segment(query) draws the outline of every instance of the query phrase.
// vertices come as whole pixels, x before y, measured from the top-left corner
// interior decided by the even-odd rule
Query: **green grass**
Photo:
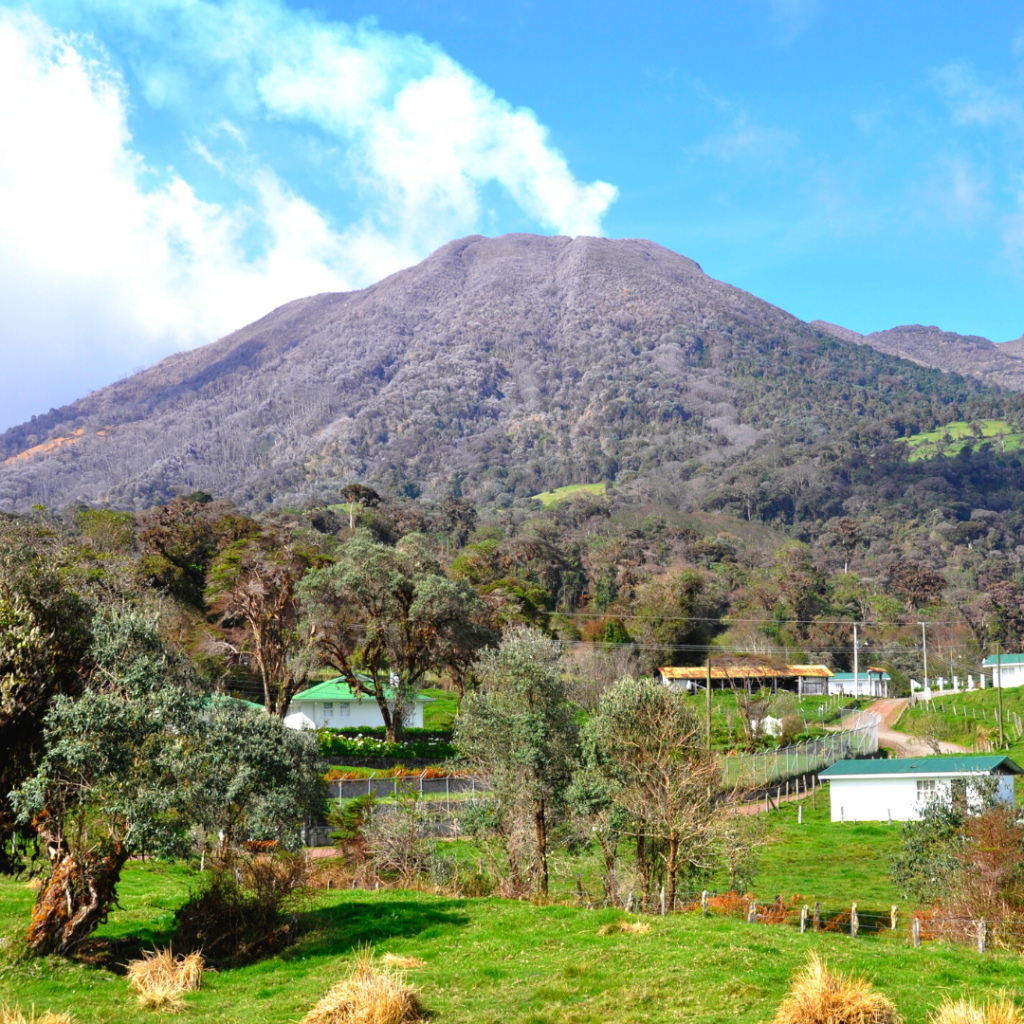
[[[534,495],[533,498],[540,501],[546,508],[567,499],[578,493],[586,493],[603,496],[606,492],[606,483],[570,485]]]
[[[310,913],[311,927],[287,953],[251,966],[209,975],[201,992],[187,995],[183,1020],[272,1024],[296,1021],[346,969],[357,945],[423,958],[426,967],[410,973],[434,1024],[600,1024],[674,1021],[752,1024],[769,1019],[783,996],[790,976],[814,950],[839,969],[864,972],[896,1002],[909,1024],[925,1024],[929,1011],[946,995],[1024,988],[1024,972],[1019,955],[995,951],[982,955],[965,948],[930,943],[914,951],[904,932],[851,939],[843,934],[801,934],[792,926],[749,925],[739,920],[682,915],[652,919],[650,934],[598,936],[601,925],[622,916],[619,911],[537,906],[499,899],[459,900],[414,893],[333,891],[319,894]],[[81,1024],[131,1024],[160,1018],[137,1007],[121,975],[96,967],[49,961],[0,964],[2,999],[38,1008],[70,1009]],[[112,937],[134,932],[165,942],[169,908],[186,894],[190,877],[182,870],[133,865],[125,872],[123,911],[116,911],[101,933]],[[0,924],[7,932],[24,924],[33,894],[15,881],[0,882]],[[805,824],[806,851],[831,858],[816,870],[822,883],[843,863],[841,850],[829,852],[825,834],[815,832]],[[860,838],[866,847],[878,845],[863,826],[848,826],[844,834],[848,877],[856,876]],[[777,867],[785,863],[782,845],[772,850]]]
[[[996,748],[998,741],[998,725],[995,716],[999,695],[995,689],[939,693],[933,687],[933,701],[920,703],[914,708],[908,708],[901,717],[895,728],[912,735],[933,738],[957,743],[971,749],[978,738],[988,740]],[[1024,686],[1001,690],[1003,713],[1011,712],[1011,721],[1004,721],[1005,752],[1024,768],[1024,737],[1018,738],[1012,716],[1013,712],[1024,719]],[[1019,799],[1024,795],[1018,792]]]
[[[934,458],[940,452],[948,456],[955,456],[965,449],[971,450],[983,443],[993,443],[1000,451],[1016,451],[1024,445],[1024,433],[1019,432],[1005,419],[976,420],[982,436],[976,438],[970,422],[957,421],[927,432],[923,432],[904,439],[911,449],[908,461]]]
[[[425,695],[434,698],[433,702],[424,705],[424,728],[439,730],[453,729],[457,706],[457,695],[455,691],[448,691],[437,688],[428,688],[420,691]]]

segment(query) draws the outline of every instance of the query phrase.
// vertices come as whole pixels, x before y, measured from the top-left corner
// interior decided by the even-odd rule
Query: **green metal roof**
[[[888,682],[891,678],[887,671],[875,669],[864,669],[859,672],[859,679],[866,681],[880,679]],[[853,681],[855,677],[853,671],[849,672],[836,672],[832,675],[834,680],[847,681]]]
[[[1024,664],[1024,654],[1001,654],[998,659],[998,664],[1002,667],[1016,666]],[[983,667],[995,668],[997,664],[996,656],[990,655],[983,661]]]
[[[333,679],[323,682],[297,694],[291,698],[292,703],[302,702],[343,701],[354,702],[362,700],[374,700],[369,696],[358,696],[350,690],[347,680],[343,677]],[[436,699],[418,692],[414,700],[430,702]]]
[[[837,762],[818,774],[822,778],[832,778],[874,776],[952,775],[978,773],[990,773],[1000,770],[1010,774],[1024,774],[1024,770],[1006,755],[960,755],[927,757],[865,760],[848,759]]]

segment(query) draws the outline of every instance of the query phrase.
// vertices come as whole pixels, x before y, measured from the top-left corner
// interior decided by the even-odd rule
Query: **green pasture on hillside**
[[[434,1024],[631,1024],[638,1021],[767,1022],[783,995],[790,977],[814,950],[837,968],[865,973],[898,1004],[908,1024],[923,1024],[941,997],[1006,989],[1024,994],[1024,963],[1017,953],[994,951],[981,955],[970,949],[937,943],[913,950],[906,929],[851,938],[842,933],[800,934],[795,925],[749,925],[740,919],[683,914],[648,918],[650,934],[599,936],[601,926],[624,916],[621,911],[571,906],[578,870],[587,889],[599,889],[597,857],[554,856],[552,888],[562,902],[547,907],[494,898],[458,899],[406,891],[316,891],[310,899],[300,940],[284,953],[257,964],[208,975],[202,992],[186,996],[182,1020],[271,1024],[295,1023],[346,969],[359,945],[424,959],[425,966],[409,973]],[[120,947],[103,963],[35,961],[0,953],[0,1000],[72,1012],[81,1024],[134,1024],[159,1016],[138,1008],[117,965],[144,948],[172,943],[173,912],[199,878],[189,867],[151,863],[132,863],[124,874],[120,904],[98,934],[110,940],[136,938],[135,949]],[[779,897],[795,906],[820,900],[825,918],[846,911],[855,899],[863,919],[898,904],[905,925],[911,910],[887,880],[888,855],[899,845],[899,828],[878,824],[834,825],[828,820],[827,789],[820,793],[816,812],[807,801],[802,826],[794,803],[768,815],[769,836],[755,893],[761,903]],[[34,894],[21,880],[0,880],[0,928],[8,951],[27,920]],[[469,841],[441,845],[473,865],[480,853]],[[708,887],[725,889],[724,877],[708,879]]]
[[[972,423],[965,421],[957,421],[930,431],[919,433],[904,439],[911,449],[909,461],[932,458],[941,453],[947,456],[955,456],[965,449],[972,450],[984,443],[992,444],[1000,451],[1017,451],[1024,443],[1024,433],[1017,431],[1010,422],[1004,419],[987,419],[974,422],[980,430],[980,437],[975,434]]]
[[[578,493],[587,493],[595,495],[605,495],[607,483],[602,483],[569,485],[534,495],[534,499],[540,501],[546,508],[567,499]]]

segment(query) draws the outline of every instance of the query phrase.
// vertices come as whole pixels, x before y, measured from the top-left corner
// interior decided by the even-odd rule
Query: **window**
[[[346,704],[341,704],[339,707],[339,717],[350,717],[350,707]]]
[[[325,717],[333,717],[334,709],[333,702],[325,702],[323,705],[323,709]]]
[[[918,799],[928,800],[935,794],[936,782],[934,779],[917,779],[917,793]]]

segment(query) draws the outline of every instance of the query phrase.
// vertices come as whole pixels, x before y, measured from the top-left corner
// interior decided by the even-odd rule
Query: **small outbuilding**
[[[316,685],[292,697],[284,722],[287,726],[298,729],[325,728],[343,729],[352,728],[381,728],[385,724],[376,700],[371,696],[354,694],[343,676]],[[419,692],[413,701],[406,704],[405,728],[424,728],[424,707],[434,699]]]
[[[885,669],[877,667],[871,667],[857,673],[851,672],[836,672],[828,683],[828,691],[829,695],[864,696],[880,698],[889,696],[889,685],[891,678]]]
[[[1015,777],[1024,771],[1006,755],[964,755],[889,759],[841,760],[819,774],[819,779],[830,782],[831,821],[918,820],[928,802],[935,799],[950,799],[959,789],[969,801],[980,779],[996,779],[996,800],[1013,806],[1015,799]]]

